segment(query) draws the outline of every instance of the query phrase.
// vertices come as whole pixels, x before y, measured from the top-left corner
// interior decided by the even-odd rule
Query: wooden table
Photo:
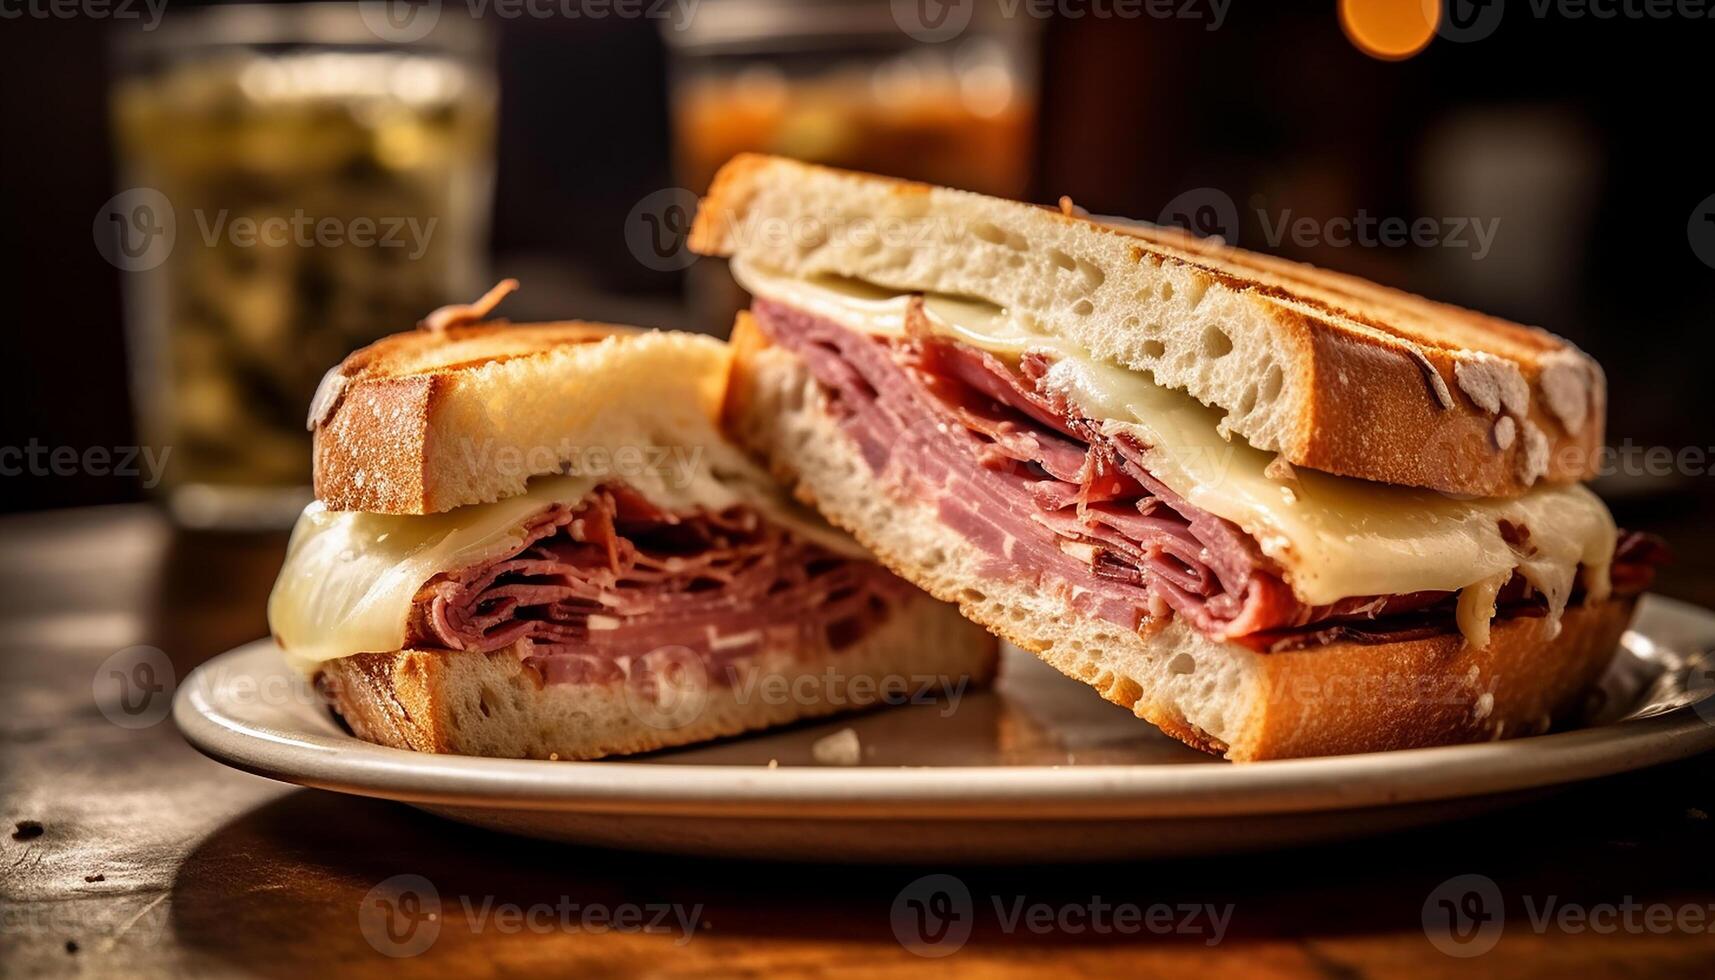
[[[481,833],[393,804],[297,788],[228,770],[190,750],[168,721],[139,729],[113,724],[94,701],[95,671],[116,652],[140,643],[166,651],[178,677],[209,656],[265,633],[263,603],[285,539],[181,534],[143,507],[26,515],[0,521],[0,731],[0,975],[281,975],[870,976],[938,968],[969,976],[1109,976],[1117,973],[1359,977],[1407,975],[1711,975],[1715,970],[1715,918],[1715,760],[1700,760],[1584,786],[1496,816],[1341,846],[1255,856],[1155,864],[1020,869],[811,867],[711,861],[575,849]],[[1231,921],[1218,945],[1206,935],[1007,929],[1000,908],[1044,904],[1053,914],[1102,904],[1231,906]],[[976,898],[975,932],[952,957],[924,960],[897,942],[889,915],[900,890],[926,873],[956,874]],[[1440,883],[1464,873],[1488,875],[1504,893],[1507,925],[1491,952],[1456,960],[1430,945],[1423,923],[1423,905]],[[397,874],[418,874],[436,885],[444,910],[433,946],[412,958],[385,957],[359,929],[362,900],[379,883]],[[607,910],[668,903],[701,920],[693,934],[595,931],[480,917],[484,906],[552,909],[567,903]],[[1656,524],[1676,539],[1683,561],[1662,580],[1662,591],[1715,605],[1715,582],[1701,506],[1656,514]],[[1549,900],[1589,909],[1635,901],[1634,928],[1605,934],[1530,922]],[[1701,928],[1648,932],[1650,906],[1704,918]]]

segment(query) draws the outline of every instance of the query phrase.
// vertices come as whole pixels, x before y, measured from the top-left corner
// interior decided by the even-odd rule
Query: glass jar
[[[374,32],[354,5],[222,6],[173,18],[159,31],[123,37],[111,103],[124,190],[95,218],[98,245],[105,230],[114,236],[104,253],[124,271],[134,390],[144,442],[170,448],[161,488],[175,518],[190,526],[249,527],[288,526],[309,497],[310,447],[304,419],[321,374],[356,347],[412,325],[429,310],[482,292],[492,183],[496,90],[487,40],[472,21],[444,18],[428,35],[405,44]]]
[[[1028,16],[1003,17],[983,6],[965,24],[932,41],[925,40],[924,22],[913,21],[915,4],[874,0],[703,0],[693,19],[662,25],[670,51],[673,134],[677,177],[684,188],[701,195],[719,166],[739,152],[757,151],[1014,198],[1026,196],[1033,163],[1038,99],[1038,19]],[[744,300],[719,263],[704,261],[687,270],[691,307],[712,332],[722,333]]]

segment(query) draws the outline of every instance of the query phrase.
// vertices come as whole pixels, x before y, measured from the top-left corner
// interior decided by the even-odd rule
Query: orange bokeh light
[[[1361,50],[1373,57],[1384,60],[1401,60],[1411,57],[1427,46],[1434,37],[1442,12],[1442,0],[1339,0],[1339,17],[1342,28],[1350,40]]]

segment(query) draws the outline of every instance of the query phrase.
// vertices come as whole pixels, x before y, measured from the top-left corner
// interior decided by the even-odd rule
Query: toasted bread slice
[[[890,569],[941,599],[957,603],[966,616],[1189,744],[1241,761],[1387,750],[1533,734],[1580,707],[1585,692],[1610,660],[1633,611],[1634,599],[1620,598],[1568,608],[1557,634],[1547,618],[1526,616],[1496,620],[1487,647],[1474,647],[1455,631],[1429,638],[1370,644],[1342,642],[1285,652],[1259,653],[1243,645],[1211,639],[1175,617],[1153,631],[1132,632],[1078,612],[1062,594],[994,574],[992,559],[943,522],[933,502],[906,498],[881,485],[798,355],[774,345],[742,315],[734,336],[734,375],[725,412],[728,431],[763,455],[776,474],[835,524],[853,534]]]
[[[426,514],[518,495],[531,477],[564,471],[588,448],[704,447],[714,435],[708,420],[720,405],[729,355],[725,345],[709,337],[598,324],[571,322],[533,325],[490,323],[397,334],[358,351],[324,377],[312,411],[315,493],[330,509],[392,514]]]
[[[948,606],[885,575],[855,543],[797,505],[717,428],[731,356],[726,345],[709,337],[583,323],[459,325],[469,314],[456,307],[429,317],[423,330],[390,337],[354,354],[328,375],[312,409],[318,498],[300,523],[270,604],[271,629],[290,663],[319,681],[335,710],[365,739],[405,749],[506,757],[584,759],[682,745],[846,710],[896,703],[929,688],[958,690],[993,676],[997,641]],[[663,512],[654,530],[742,507],[787,534],[761,540],[791,551],[804,578],[764,578],[780,554],[730,547],[724,562],[680,574],[694,539],[629,538],[616,517],[558,524],[548,532],[608,550],[608,563],[581,564],[529,547],[529,522],[553,509],[585,504],[623,485]],[[518,619],[585,627],[535,646],[529,636],[489,651],[480,618],[534,605]],[[699,618],[677,600],[742,580],[749,584]],[[484,570],[492,576],[463,607],[434,584]],[[583,644],[576,636],[639,625],[632,644]],[[862,617],[838,606],[840,591],[863,602]],[[569,600],[556,592],[574,577],[586,591]],[[654,564],[622,564],[647,548]],[[677,450],[672,466],[654,462],[663,450]],[[862,574],[836,582],[841,563]],[[473,308],[482,316],[501,289]],[[526,481],[563,472],[577,478],[558,480]]]
[[[1515,496],[1538,481],[1573,482],[1594,476],[1603,435],[1606,381],[1595,362],[1564,340],[1544,332],[1321,269],[1194,238],[1178,230],[1102,223],[1074,213],[763,156],[743,154],[720,170],[695,220],[690,246],[791,276],[840,275],[901,292],[932,292],[979,299],[1030,315],[1040,328],[1225,411],[1224,429],[1297,465],[1346,476],[1475,496]]]
[[[526,666],[522,652],[511,648],[485,653],[436,650],[367,654],[329,661],[317,681],[331,705],[361,739],[392,747],[433,753],[562,760],[590,759],[680,746],[842,712],[909,703],[928,692],[956,697],[992,679],[996,663],[996,640],[964,620],[953,607],[920,594],[906,600],[884,626],[845,650],[822,656],[752,656],[722,663],[713,670],[694,671],[665,699],[628,678],[603,684],[547,684]]]

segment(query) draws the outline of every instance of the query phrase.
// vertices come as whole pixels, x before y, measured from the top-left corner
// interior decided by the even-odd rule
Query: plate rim
[[[171,716],[188,743],[210,758],[242,771],[300,785],[422,805],[607,814],[801,818],[982,820],[1167,818],[1337,811],[1494,795],[1562,785],[1683,759],[1715,748],[1715,720],[1705,721],[1691,704],[1606,725],[1521,739],[1361,754],[1234,764],[1019,766],[832,767],[523,760],[426,754],[376,745],[352,737],[288,731],[246,721],[210,700],[212,673],[274,653],[272,640],[262,638],[221,653],[193,670],[175,692]],[[1665,612],[1695,615],[1715,626],[1715,613],[1686,602],[1650,596]]]

